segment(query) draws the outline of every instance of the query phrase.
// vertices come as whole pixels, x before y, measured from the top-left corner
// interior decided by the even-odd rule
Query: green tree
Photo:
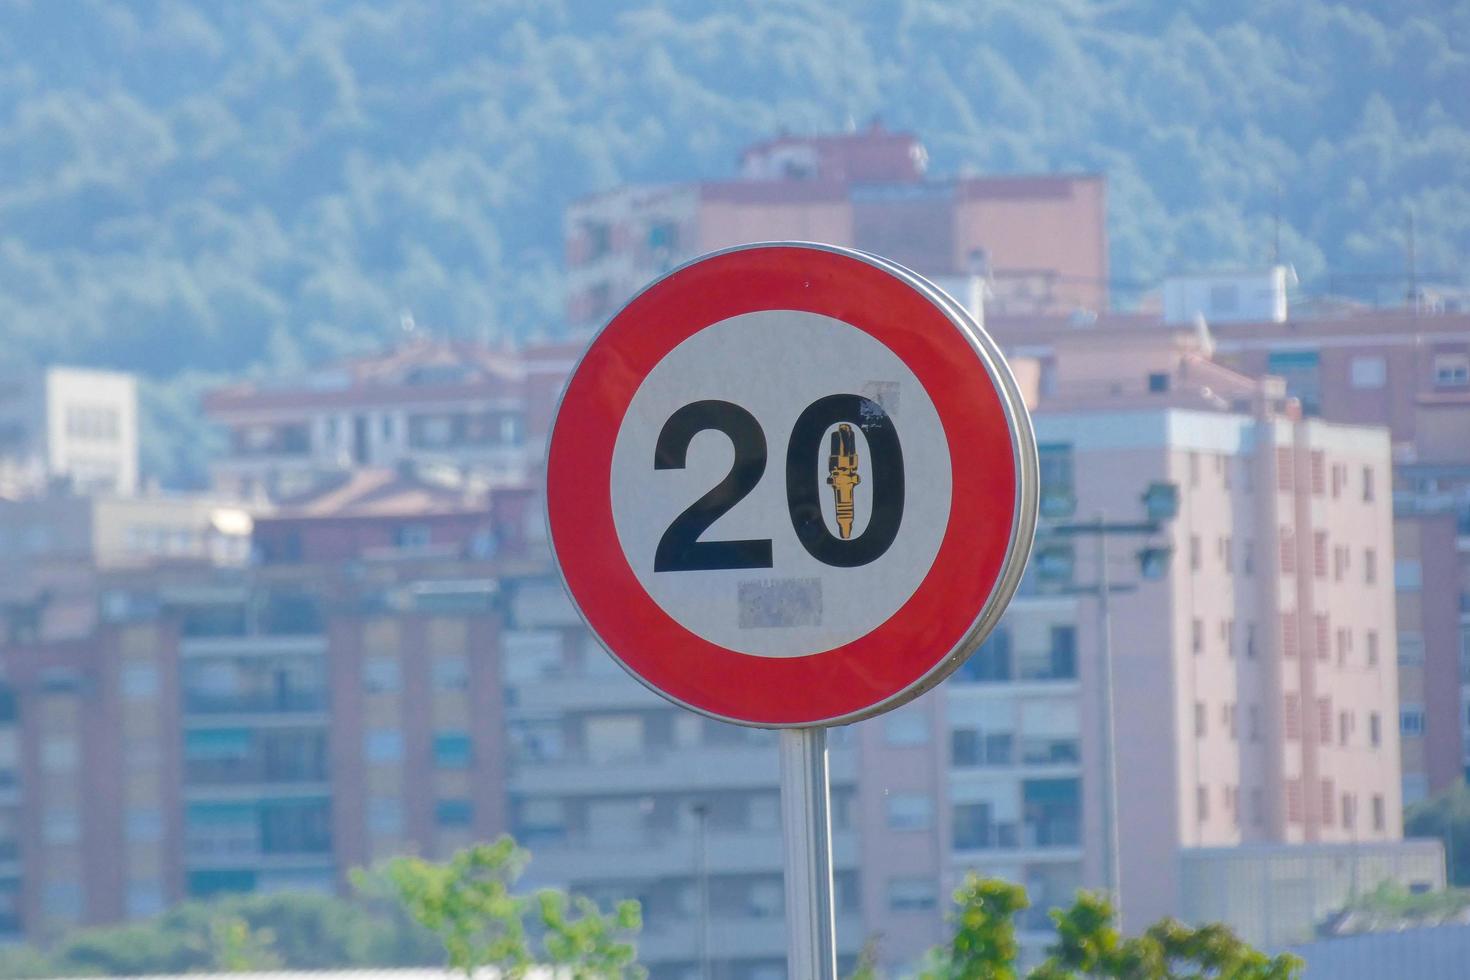
[[[319,969],[358,966],[430,965],[443,953],[435,938],[406,915],[396,904],[311,894],[276,893],[265,895],[236,895],[182,904],[153,919],[116,926],[86,928],[64,936],[46,950],[26,945],[0,949],[0,977],[13,978],[82,975],[120,975],[163,974],[263,968]]]
[[[1404,827],[1405,836],[1440,838],[1445,847],[1450,886],[1470,887],[1470,786],[1460,779],[1454,785],[1431,798],[1410,806],[1405,814]]]
[[[220,915],[210,920],[207,945],[205,951],[210,969],[216,972],[241,972],[279,969],[284,962],[274,947],[274,935],[269,929],[255,929],[244,919],[236,915]]]
[[[1125,938],[1117,930],[1111,905],[1101,895],[1081,893],[1071,907],[1050,912],[1058,934],[1047,961],[1026,975],[1027,980],[1078,980],[1082,978],[1114,978],[1118,980],[1292,980],[1300,975],[1301,961],[1289,955],[1270,957],[1247,944],[1222,925],[1214,924],[1193,928],[1168,918],[1149,928],[1141,937]],[[922,980],[1015,980],[1021,976],[1014,917],[1029,905],[1024,889],[1004,881],[983,879],[970,874],[954,895],[958,909],[950,916],[955,929],[950,943],[931,954],[931,965],[921,973]]]
[[[624,901],[608,916],[590,899],[545,888],[529,896],[511,891],[530,857],[506,835],[493,842],[459,851],[445,863],[435,863],[412,857],[394,858],[375,873],[357,875],[358,887],[379,892],[386,884],[411,917],[436,935],[442,943],[449,966],[469,976],[482,967],[494,967],[507,977],[522,977],[537,963],[560,966],[571,979],[644,976],[635,961],[635,948],[627,939],[641,928],[641,909],[636,901]],[[540,935],[541,957],[532,952],[531,932]]]

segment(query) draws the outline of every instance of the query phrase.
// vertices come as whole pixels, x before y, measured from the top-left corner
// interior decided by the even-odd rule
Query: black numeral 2
[[[742,407],[726,401],[704,400],[681,407],[664,424],[655,447],[655,469],[684,469],[688,447],[694,435],[709,428],[722,432],[731,440],[735,451],[734,463],[725,478],[677,517],[661,537],[655,553],[654,572],[772,567],[772,540],[760,539],[700,542],[697,538],[714,522],[753,490],[766,469],[767,453],[765,436],[755,418]]]

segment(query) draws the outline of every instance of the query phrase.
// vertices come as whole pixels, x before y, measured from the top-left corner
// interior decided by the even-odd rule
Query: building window
[[[163,835],[163,822],[161,810],[155,808],[129,808],[126,812],[125,821],[127,841],[137,843],[153,843],[161,840]]]
[[[1318,697],[1317,705],[1318,740],[1320,744],[1330,745],[1332,741],[1332,714],[1331,699],[1327,697]]]
[[[1401,707],[1400,714],[1400,727],[1401,735],[1408,737],[1422,737],[1425,729],[1425,718],[1423,704],[1406,704]]]
[[[1433,364],[1434,384],[1438,387],[1464,387],[1470,384],[1470,355],[1463,353],[1447,353],[1434,355]]]
[[[897,877],[888,879],[888,908],[894,912],[917,911],[931,911],[937,907],[937,884],[933,879],[918,877]]]
[[[1166,393],[1169,389],[1169,375],[1164,372],[1152,372],[1147,375],[1147,385],[1149,393]]]
[[[1376,584],[1376,554],[1373,548],[1364,548],[1364,568],[1365,584]]]
[[[1371,467],[1365,466],[1362,471],[1363,489],[1362,498],[1364,502],[1372,502],[1375,498],[1374,475],[1374,471]]]
[[[1352,716],[1349,712],[1344,711],[1339,714],[1339,737],[1338,741],[1341,746],[1347,746],[1349,742],[1350,738]]]
[[[472,746],[470,736],[462,732],[441,732],[434,735],[433,746],[434,765],[439,768],[456,769],[470,768],[472,753]]]
[[[1252,789],[1250,794],[1251,804],[1251,821],[1253,825],[1259,826],[1264,823],[1264,815],[1265,811],[1263,790],[1258,787]]]
[[[1198,535],[1191,535],[1189,541],[1190,567],[1192,571],[1198,571],[1201,566],[1201,542]]]
[[[1250,741],[1255,742],[1259,741],[1261,728],[1260,723],[1260,714],[1259,705],[1251,704],[1248,710],[1248,737]]]
[[[46,917],[74,922],[80,920],[83,914],[83,890],[80,882],[60,880],[47,882],[42,891],[42,912]]]
[[[1313,549],[1314,573],[1317,578],[1326,578],[1328,571],[1328,551],[1327,532],[1318,530],[1313,533]]]
[[[1300,696],[1295,693],[1287,693],[1284,697],[1284,735],[1287,740],[1298,740],[1301,736],[1301,713]]]
[[[887,799],[887,821],[890,829],[903,831],[916,830],[927,830],[932,826],[933,810],[933,801],[929,796],[918,794],[892,794]]]
[[[1298,777],[1286,780],[1286,817],[1288,822],[1295,823],[1301,823],[1303,819],[1303,790],[1301,781]]]
[[[395,529],[395,544],[398,549],[420,549],[428,547],[431,542],[431,530],[429,526],[424,524],[404,524]]]
[[[402,802],[396,798],[374,798],[368,800],[367,813],[367,827],[374,836],[395,837],[403,832],[405,822]]]
[[[1394,578],[1396,592],[1419,592],[1422,587],[1422,567],[1419,561],[1411,559],[1399,559],[1394,562]]]
[[[1075,510],[1074,467],[1072,445],[1064,443],[1046,443],[1038,445],[1039,467],[1041,482],[1040,512],[1042,516],[1051,519],[1059,519],[1071,516]]]
[[[1283,574],[1295,574],[1296,556],[1295,537],[1291,528],[1283,526],[1280,530],[1280,567]]]
[[[362,664],[364,690],[369,693],[386,693],[398,691],[400,683],[399,661],[397,657],[385,655],[368,656]]]
[[[1386,359],[1380,356],[1354,356],[1350,362],[1350,383],[1353,388],[1362,389],[1371,389],[1382,388],[1386,382]]]
[[[42,825],[42,837],[47,844],[67,845],[77,843],[81,835],[81,825],[78,810],[70,807],[54,807],[45,809]]]
[[[1372,798],[1372,812],[1373,830],[1382,832],[1385,828],[1386,824],[1386,812],[1384,799],[1381,794],[1374,794]]]
[[[1343,793],[1341,799],[1341,814],[1343,828],[1352,829],[1356,823],[1356,797],[1350,793]]]
[[[365,754],[367,762],[381,764],[401,761],[403,752],[403,738],[401,732],[394,730],[379,730],[368,732],[365,737]]]
[[[1332,826],[1334,822],[1335,800],[1336,793],[1333,779],[1324,779],[1321,783],[1321,805],[1322,809],[1321,820],[1324,826]]]
[[[78,764],[78,746],[75,738],[68,736],[51,736],[43,739],[40,748],[40,762],[42,771],[48,773],[61,773],[74,771]]]
[[[120,688],[123,696],[130,700],[143,700],[155,698],[158,691],[159,681],[157,667],[152,664],[127,664],[120,671]]]
[[[1193,618],[1191,625],[1191,645],[1193,653],[1198,654],[1203,653],[1204,643],[1204,628],[1202,620],[1198,618]]]
[[[474,810],[472,801],[465,799],[448,799],[436,801],[435,816],[437,825],[441,827],[469,827],[473,821]]]
[[[1378,631],[1369,629],[1366,634],[1366,657],[1368,666],[1373,666],[1377,664],[1379,655],[1378,642]]]
[[[1197,788],[1197,821],[1202,822],[1207,821],[1209,814],[1209,796],[1207,787],[1200,784]]]
[[[1415,632],[1404,632],[1398,634],[1398,655],[1397,659],[1399,664],[1415,666],[1424,664],[1425,644],[1422,634]]]
[[[1014,735],[1008,732],[984,732],[974,729],[953,729],[951,736],[951,764],[957,768],[1009,766],[1014,763]]]
[[[1372,712],[1369,717],[1370,743],[1372,747],[1377,748],[1381,746],[1381,718],[1378,712]]]
[[[128,882],[125,901],[127,917],[132,918],[144,918],[152,916],[162,911],[166,905],[162,882],[157,879],[144,879]]]
[[[1206,714],[1206,708],[1203,702],[1198,701],[1195,703],[1194,718],[1195,737],[1204,737],[1206,733],[1206,727],[1207,723]]]
[[[436,689],[443,691],[461,691],[469,688],[469,665],[466,657],[455,655],[451,656],[442,655],[434,657],[431,668],[433,684]]]
[[[1006,626],[999,626],[989,635],[977,651],[958,668],[954,676],[957,682],[987,682],[1006,681],[1012,679],[1012,645],[1010,631]]]
[[[1247,658],[1254,658],[1257,653],[1257,635],[1256,624],[1252,622],[1246,625],[1246,654]]]
[[[927,714],[917,709],[889,712],[884,718],[885,743],[890,746],[900,747],[921,746],[928,743],[930,722]]]

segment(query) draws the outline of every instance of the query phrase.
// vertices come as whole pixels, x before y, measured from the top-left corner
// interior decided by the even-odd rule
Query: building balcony
[[[186,801],[225,802],[229,801],[252,802],[263,798],[278,799],[318,799],[331,793],[331,784],[326,780],[274,781],[261,779],[256,781],[244,780],[228,783],[186,783],[182,788],[182,793]]]
[[[956,835],[952,850],[954,863],[970,864],[994,855],[1002,855],[1008,860],[1081,860],[1082,850],[1079,822],[1073,820],[1053,820],[1039,823],[996,823],[969,835]]]
[[[185,850],[185,865],[191,871],[206,869],[213,870],[235,869],[263,871],[312,870],[333,867],[334,856],[330,848],[321,850],[280,853],[265,852],[256,846],[244,847],[212,847],[192,840]]]
[[[648,752],[622,759],[567,756],[556,759],[514,762],[508,786],[511,792],[527,796],[560,796],[671,792],[696,792],[720,789],[764,788],[779,785],[778,755],[774,743],[715,747],[704,746]],[[852,782],[856,765],[850,753],[832,753],[829,763],[833,783]]]
[[[327,711],[329,700],[327,692],[323,690],[290,691],[286,690],[255,694],[213,695],[199,692],[185,691],[183,698],[183,711],[186,716],[219,715],[244,715],[311,714]]]
[[[615,675],[590,676],[586,674],[555,674],[533,680],[509,684],[504,688],[506,705],[511,714],[544,715],[549,712],[567,712],[621,709],[645,709],[666,707],[668,703],[622,671]]]
[[[560,841],[528,842],[532,857],[528,876],[534,880],[563,886],[586,879],[649,879],[686,877],[696,875],[699,853],[699,839],[693,831],[651,832],[637,843],[616,845],[587,838],[572,838]],[[753,874],[763,872],[779,874],[784,867],[781,829],[763,831],[709,831],[704,853],[709,875]],[[835,870],[858,867],[858,836],[854,830],[841,830],[832,834],[832,859]]]
[[[787,950],[784,914],[764,917],[713,915],[709,924],[709,955],[712,961],[763,959],[785,959]],[[698,954],[701,933],[697,919],[690,917],[668,922],[652,921],[636,939],[639,962],[645,964],[695,961]],[[853,912],[839,912],[836,917],[837,951],[840,956],[856,955],[866,937],[860,915]]]

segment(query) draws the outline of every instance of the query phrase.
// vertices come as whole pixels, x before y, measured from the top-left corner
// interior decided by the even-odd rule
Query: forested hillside
[[[739,146],[778,130],[833,130],[875,115],[926,140],[934,173],[1088,169],[1108,174],[1114,274],[1125,283],[1149,283],[1168,270],[1265,261],[1279,200],[1282,258],[1295,264],[1308,290],[1324,290],[1331,275],[1402,272],[1406,213],[1415,212],[1418,267],[1431,277],[1464,279],[1470,266],[1470,2],[1381,0],[1343,6],[1317,0],[1112,2],[1008,0],[900,0],[621,4],[604,0],[164,2],[160,0],[15,0],[0,7],[0,362],[90,362],[146,374],[150,471],[176,481],[199,473],[190,394],[209,378],[247,370],[279,370],[377,341],[399,327],[402,310],[432,331],[484,337],[556,328],[561,210],[570,198],[621,183],[729,175]]]

